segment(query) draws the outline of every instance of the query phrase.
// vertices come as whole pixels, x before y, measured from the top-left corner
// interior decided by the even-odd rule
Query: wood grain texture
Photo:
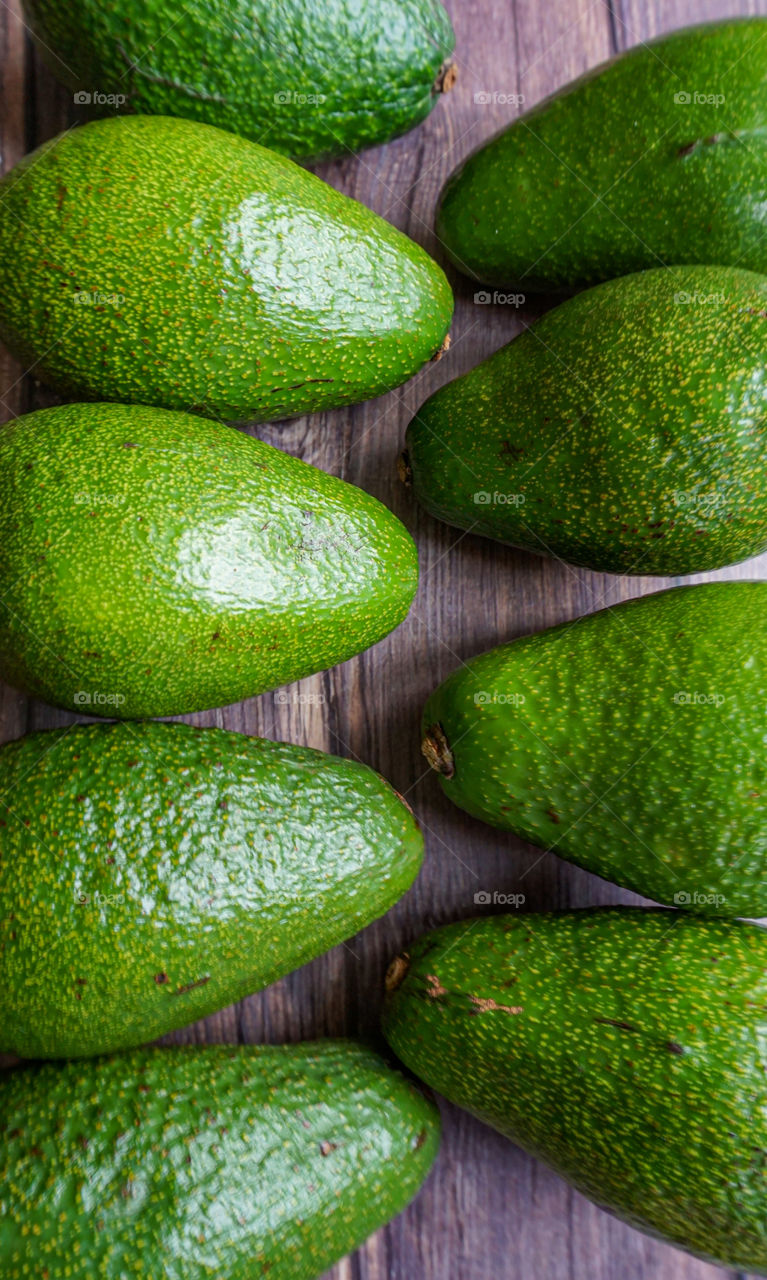
[[[524,893],[528,910],[638,900],[579,870],[480,824],[452,807],[426,772],[418,747],[420,710],[429,692],[458,662],[494,644],[666,584],[670,581],[606,577],[509,550],[439,525],[417,510],[396,478],[394,463],[409,418],[428,394],[508,341],[534,312],[474,304],[472,287],[454,277],[458,300],[450,355],[389,395],[362,406],[260,430],[263,438],[374,493],[402,518],[418,539],[423,579],[412,615],[396,633],[364,655],[282,692],[189,719],[195,723],[290,740],[365,760],[385,774],[415,807],[427,834],[427,862],[416,886],[385,920],[264,992],[173,1037],[181,1042],[289,1040],[332,1034],[376,1035],[383,972],[391,955],[422,930],[472,913],[478,890]],[[407,1212],[328,1274],[335,1280],[514,1280],[710,1280],[729,1275],[633,1231],[591,1205],[547,1169],[469,1117],[444,1105],[445,1141],[437,1167],[422,1194]],[[421,128],[392,144],[318,169],[328,181],[381,213],[439,257],[433,231],[433,210],[443,181],[458,161],[516,114],[513,105],[476,105],[474,93],[523,94],[526,108],[585,69],[640,40],[695,20],[767,11],[765,3],[701,0],[447,0],[458,36],[459,83]],[[58,87],[30,45],[16,0],[0,0],[0,149],[5,167],[77,118],[70,94]],[[0,686],[0,733],[6,741],[26,731],[68,724],[75,719]],[[54,401],[5,354],[0,359],[0,400],[4,419]],[[754,577],[767,575],[767,556],[709,577]]]

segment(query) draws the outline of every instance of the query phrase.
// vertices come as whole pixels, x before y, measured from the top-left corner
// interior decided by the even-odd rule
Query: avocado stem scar
[[[429,727],[421,744],[421,751],[431,768],[449,779],[455,775],[455,765],[453,756],[441,725],[436,724]]]
[[[458,71],[457,64],[448,57],[442,64],[435,80],[433,88],[433,92],[437,94],[449,92],[454,86],[458,77]]]
[[[430,359],[432,363],[437,363],[450,348],[451,342],[451,336],[449,332],[447,332],[441,344]]]
[[[385,980],[385,988],[387,993],[392,993],[400,986],[406,975],[410,966],[410,958],[408,953],[400,953],[390,964],[387,970]]]

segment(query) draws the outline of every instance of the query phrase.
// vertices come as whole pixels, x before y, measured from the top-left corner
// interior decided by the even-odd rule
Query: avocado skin
[[[606,282],[565,302],[475,369],[438,390],[418,411],[407,432],[407,450],[415,497],[433,515],[458,527],[602,572],[681,575],[712,570],[760,553],[767,547],[767,496],[764,492],[765,338],[767,331],[767,280],[755,274],[730,268],[693,266],[653,270]]]
[[[40,410],[8,424],[0,435],[0,677],[56,705],[97,715],[136,718],[187,713],[231,703],[344,661],[384,637],[405,618],[417,586],[417,553],[409,533],[390,511],[366,492],[225,425],[149,407],[87,404]]]
[[[414,881],[421,864],[424,842],[412,813],[382,777],[364,765],[306,748],[186,724],[97,724],[37,733],[0,747],[0,791],[6,799],[0,831],[0,1050],[28,1057],[81,1057],[137,1045],[195,1021],[260,989],[356,933],[392,907]]]
[[[430,1085],[543,1160],[586,1195],[632,1225],[724,1266],[767,1273],[767,1197],[761,1153],[767,1143],[764,1101],[765,1058],[763,1028],[767,985],[767,935],[759,926],[697,919],[675,912],[622,908],[542,914],[504,915],[458,922],[420,938],[409,951],[409,969],[384,1010],[384,1034],[401,1059]]]
[[[435,1157],[439,1141],[439,1117],[434,1105],[375,1053],[351,1042],[330,1040],[287,1046],[214,1046],[144,1050],[83,1063],[49,1064],[3,1073],[0,1083],[0,1199],[4,1223],[0,1238],[0,1267],[4,1280],[66,1280],[89,1273],[111,1280],[164,1275],[170,1280],[257,1280],[312,1280],[405,1207],[419,1189]]]
[[[420,247],[375,214],[285,158],[234,135],[186,120],[140,115],[96,121],[57,137],[24,159],[0,182],[0,286],[3,298],[0,334],[12,352],[44,381],[69,398],[145,403],[237,421],[277,419],[369,399],[403,382],[439,351],[452,317],[452,294],[442,271]]]
[[[764,236],[764,203],[767,198],[767,108],[763,89],[767,68],[767,19],[755,18],[703,25],[675,32],[632,49],[552,95],[469,157],[446,182],[437,216],[437,233],[451,260],[466,274],[491,284],[512,285],[532,293],[577,288],[644,268],[681,263],[716,263],[767,272],[767,241]],[[687,104],[674,101],[679,93],[691,96]],[[724,104],[704,101],[724,94]]]
[[[427,750],[439,725],[452,757],[453,776],[439,776],[444,791],[460,808],[498,828],[508,830],[599,875],[657,901],[720,916],[767,916],[767,764],[764,751],[764,708],[767,697],[767,583],[732,581],[682,587],[636,599],[493,649],[456,670],[427,701],[423,722]]]
[[[266,0],[193,0],[181,11],[167,0],[132,0],[130,5],[79,0],[66,9],[48,0],[27,0],[26,11],[41,52],[55,74],[75,89],[123,96],[126,109],[153,115],[181,116],[229,130],[298,159],[344,154],[384,142],[410,129],[426,117],[439,97],[438,78],[443,61],[453,52],[455,39],[448,14],[436,0],[380,0],[374,5],[360,5],[352,0],[282,0],[278,7]]]

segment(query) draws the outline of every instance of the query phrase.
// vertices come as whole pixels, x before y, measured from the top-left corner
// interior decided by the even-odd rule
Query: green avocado
[[[233,131],[295,158],[341,155],[383,142],[414,127],[430,112],[444,86],[449,88],[455,72],[445,64],[456,43],[449,17],[438,0],[377,0],[373,5],[354,0],[234,0],[190,0],[181,7],[166,0],[75,0],[65,8],[51,0],[26,0],[26,13],[42,55],[56,75],[77,91],[75,99],[102,111],[127,110],[154,115],[181,116]]]
[[[632,1225],[731,1269],[767,1274],[767,1191],[763,1155],[767,1142],[765,1011],[767,1000],[767,933],[757,925],[702,920],[669,911],[613,908],[542,914],[503,915],[458,922],[424,936],[390,967],[384,1029],[390,1044],[407,1065],[432,1086],[545,1161],[584,1194]]]
[[[433,1103],[372,1051],[348,1041],[332,1040],[285,1046],[214,1046],[143,1050],[87,1062],[39,1065],[0,1075],[0,1269],[4,1280],[73,1280],[92,1275],[108,1280],[160,1280],[312,1280],[403,1209],[418,1191],[435,1158],[439,1141],[439,1117]]]
[[[594,70],[542,102],[470,156],[447,181],[437,216],[437,232],[452,261],[467,275],[491,284],[508,285],[533,293],[576,288],[648,267],[695,263],[733,265],[767,273],[767,238],[764,234],[764,210],[767,199],[767,19],[761,17],[715,23],[682,30],[638,46]]]
[[[443,273],[424,250],[378,216],[287,159],[232,134],[184,119],[137,116],[100,120],[60,135],[24,159],[0,182],[0,336],[25,367],[68,398],[139,402],[236,421],[275,419],[369,399],[401,384],[441,350],[452,314],[452,294]]]
[[[149,407],[85,403],[42,410],[18,419],[0,431],[0,678],[69,711],[133,718],[182,714],[231,703],[346,660],[385,636],[405,618],[418,583],[417,553],[409,533],[390,511],[366,492],[225,425]]]
[[[767,694],[767,582],[731,581],[682,587],[636,599],[499,647],[461,666],[431,696],[425,710],[423,751],[449,797],[470,814],[554,852],[588,870],[657,901],[720,916],[767,916],[767,758],[764,747]]]
[[[423,840],[412,813],[384,779],[366,766],[305,748],[180,723],[92,724],[38,733],[0,747],[0,792],[4,798],[0,826],[0,1051],[31,1057],[81,1057],[128,1047],[156,1038],[244,998],[346,939],[386,912],[412,884],[422,862]]]
[[[612,280],[569,299],[475,369],[438,390],[421,408],[408,429],[405,469],[420,503],[433,515],[463,529],[595,570],[627,574],[683,575],[715,569],[762,552],[767,546],[767,494],[763,482],[767,457],[763,427],[767,413],[767,279],[734,268],[693,266],[652,270]]]

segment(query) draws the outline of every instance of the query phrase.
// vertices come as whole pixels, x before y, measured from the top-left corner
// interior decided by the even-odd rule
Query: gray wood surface
[[[444,799],[418,752],[420,710],[429,691],[460,661],[494,644],[670,582],[606,577],[514,552],[439,525],[418,511],[395,477],[394,460],[410,417],[428,394],[508,341],[534,312],[474,305],[472,288],[456,279],[457,305],[450,354],[392,394],[363,406],[262,429],[263,438],[367,489],[395,510],[417,537],[422,566],[422,582],[412,615],[395,634],[355,660],[289,688],[287,703],[270,695],[190,719],[194,722],[294,741],[363,760],[381,770],[413,804],[427,835],[427,862],[416,886],[385,920],[264,992],[177,1035],[176,1040],[294,1040],[330,1034],[375,1034],[383,973],[391,955],[423,929],[474,913],[475,892],[525,893],[527,910],[633,900],[605,883],[464,816]],[[541,1165],[466,1115],[444,1104],[445,1139],[437,1166],[420,1197],[401,1217],[328,1274],[336,1280],[709,1280],[729,1275],[633,1231],[594,1207]],[[729,15],[767,12],[767,4],[724,0],[447,0],[457,33],[458,84],[420,129],[386,147],[321,167],[325,179],[381,213],[440,257],[433,233],[433,209],[444,178],[464,156],[516,114],[513,105],[475,105],[474,93],[524,94],[526,107],[612,53],[682,24]],[[0,0],[0,154],[5,168],[77,117],[70,93],[58,87],[33,51],[16,0]],[[0,733],[5,741],[31,730],[67,724],[74,718],[0,686]],[[0,358],[0,400],[4,419],[55,401],[4,353]],[[764,558],[714,576],[765,576]],[[297,693],[318,695],[313,703],[297,702]]]

